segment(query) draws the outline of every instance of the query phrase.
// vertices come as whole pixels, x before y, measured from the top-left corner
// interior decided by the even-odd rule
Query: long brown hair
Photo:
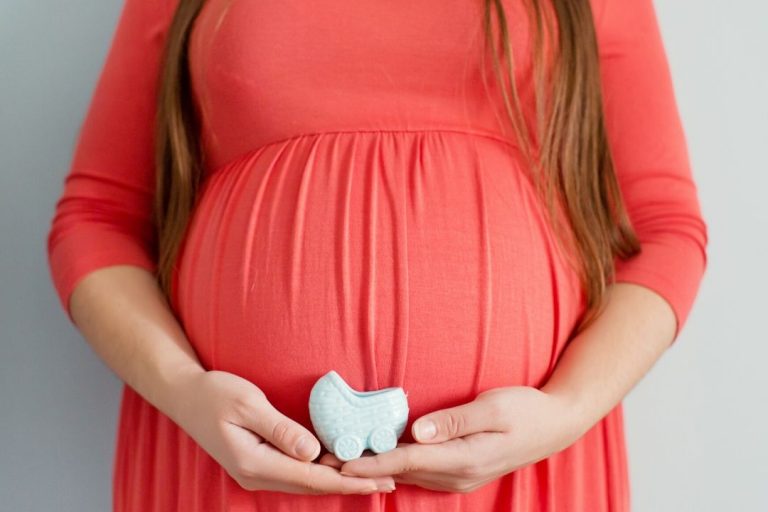
[[[513,52],[510,47],[507,19],[502,0],[482,0],[484,4],[483,23],[486,39],[493,52],[493,69],[502,91],[505,110],[530,166],[537,190],[545,204],[547,213],[560,243],[576,249],[576,255],[566,251],[578,269],[586,300],[586,309],[578,327],[579,332],[595,319],[604,305],[605,287],[614,274],[614,256],[626,258],[640,251],[640,245],[630,224],[620,192],[607,139],[601,92],[597,39],[589,0],[527,0],[526,6],[532,39],[532,62],[535,80],[536,120],[533,130],[525,120],[515,83]],[[158,236],[158,282],[170,301],[173,269],[197,195],[202,176],[201,149],[187,63],[187,49],[190,30],[205,0],[180,0],[167,35],[158,101],[155,162],[156,168],[155,218]],[[554,209],[562,204],[567,224],[562,226]],[[494,34],[494,19],[498,33]]]

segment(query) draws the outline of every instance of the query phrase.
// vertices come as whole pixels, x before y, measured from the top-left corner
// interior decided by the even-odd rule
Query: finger
[[[430,472],[414,471],[416,472],[405,473],[395,476],[395,482],[399,485],[412,485],[435,491],[448,492],[456,492],[451,486],[448,479],[442,475],[437,474]]]
[[[488,431],[502,431],[504,427],[502,419],[504,412],[497,397],[479,397],[479,398],[466,404],[437,411],[427,414],[417,419],[412,426],[412,435],[419,443],[438,443],[468,435],[474,433]]]
[[[254,476],[262,481],[270,483],[269,487],[278,490],[317,494],[339,493],[344,494],[367,494],[373,492],[385,492],[394,488],[395,484],[392,477],[373,478],[348,476],[342,475],[334,468],[324,465],[301,461],[290,458],[269,444],[262,444],[262,452],[256,455],[260,458],[259,470]]]
[[[319,459],[318,463],[330,466],[335,468],[340,469],[344,462],[337,458],[334,454],[329,452],[325,454]]]
[[[242,426],[254,431],[268,442],[282,451],[286,454],[303,461],[311,461],[319,455],[321,448],[320,443],[312,433],[302,425],[281,413],[263,396],[255,396],[239,406],[239,412],[245,424]]]
[[[449,492],[459,492],[463,493],[472,492],[482,487],[499,478],[498,474],[479,479],[472,479],[458,478],[454,475],[445,475],[437,473],[416,471],[395,476],[395,481],[397,485],[414,485],[428,489]]]
[[[440,472],[449,472],[454,468],[460,468],[473,455],[468,449],[469,443],[460,438],[454,440],[432,445],[413,443],[403,445],[389,451],[369,457],[361,457],[344,463],[340,470],[341,474],[370,477],[375,477],[422,470]]]

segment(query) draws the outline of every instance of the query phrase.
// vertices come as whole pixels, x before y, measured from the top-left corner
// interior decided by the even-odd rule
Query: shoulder
[[[649,36],[654,36],[658,31],[658,25],[655,7],[653,0],[590,0],[591,4],[597,37],[601,51],[609,52],[628,44],[632,45],[647,40]]]
[[[167,22],[172,19],[181,1],[182,0],[123,0],[122,5],[122,17],[140,23],[146,24]]]
[[[163,38],[172,21],[178,6],[181,0],[123,0],[119,21],[118,30],[127,37],[139,38],[146,41],[159,40]]]

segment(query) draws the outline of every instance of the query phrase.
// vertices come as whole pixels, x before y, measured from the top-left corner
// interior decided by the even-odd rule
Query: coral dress
[[[267,2],[207,0],[190,34],[189,57],[195,104],[201,117],[206,172],[200,197],[183,244],[174,281],[173,307],[204,367],[236,373],[261,387],[276,408],[311,429],[307,403],[312,383],[332,368],[360,391],[400,385],[408,392],[411,414],[402,441],[411,443],[410,424],[422,414],[471,401],[479,391],[502,386],[541,386],[553,370],[585,305],[577,274],[557,244],[511,134],[488,52],[483,57],[482,2],[451,0],[390,1],[302,0]],[[621,404],[571,446],[547,459],[511,473],[469,494],[439,492],[402,484],[392,494],[315,496],[241,489],[210,456],[169,419],[126,386],[121,407],[114,477],[114,505],[117,512],[222,511],[624,511],[629,509],[628,475]],[[644,252],[631,260],[619,261],[617,280],[644,284],[668,300],[682,328],[694,300],[705,266],[706,226],[702,220],[664,50],[651,0],[594,0],[609,134],[621,186]],[[156,244],[150,217],[153,188],[152,133],[161,50],[178,0],[127,0],[82,129],[49,236],[50,267],[63,310],[77,281],[96,268],[125,263],[155,271]],[[527,31],[522,1],[506,0],[522,102],[531,113],[531,68],[525,50]]]

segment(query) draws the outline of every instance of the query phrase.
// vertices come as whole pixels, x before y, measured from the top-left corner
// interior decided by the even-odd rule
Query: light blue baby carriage
[[[309,402],[310,417],[317,436],[326,448],[342,461],[348,461],[359,457],[366,448],[376,453],[381,453],[394,449],[407,424],[409,411],[406,394],[401,387],[391,387],[378,390],[363,392],[352,389],[336,371],[331,370],[317,381],[311,390]]]

